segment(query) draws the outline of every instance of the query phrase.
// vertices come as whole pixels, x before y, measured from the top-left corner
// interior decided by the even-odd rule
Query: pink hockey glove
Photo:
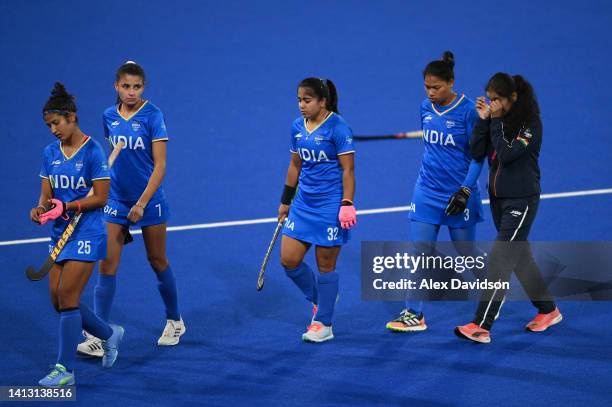
[[[344,205],[340,207],[339,215],[339,219],[342,229],[349,229],[356,224],[356,210],[354,205]]]
[[[46,224],[50,220],[54,220],[61,216],[63,219],[68,220],[69,218],[66,212],[66,204],[58,199],[52,199],[48,201],[51,205],[51,209],[50,209],[39,216],[40,224],[42,225]]]

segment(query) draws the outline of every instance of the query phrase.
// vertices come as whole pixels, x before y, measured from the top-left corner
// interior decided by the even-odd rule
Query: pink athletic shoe
[[[488,330],[482,328],[478,325],[474,323],[470,323],[462,326],[456,326],[455,331],[456,335],[462,338],[468,339],[480,343],[490,343],[491,341],[490,334]]]
[[[526,325],[526,329],[533,332],[541,332],[547,330],[551,326],[562,321],[562,315],[557,307],[555,310],[551,312],[546,314],[542,314],[538,313],[533,320]]]

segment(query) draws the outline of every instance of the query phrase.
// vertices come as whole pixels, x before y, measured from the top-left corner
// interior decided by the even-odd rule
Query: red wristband
[[[81,211],[81,204],[79,200],[76,200],[77,208],[76,213],[80,213]]]

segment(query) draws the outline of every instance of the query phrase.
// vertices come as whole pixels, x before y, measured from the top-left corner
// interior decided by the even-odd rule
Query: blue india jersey
[[[422,163],[417,181],[417,187],[423,189],[442,193],[449,196],[460,188],[466,177],[470,163],[472,159],[470,152],[469,142],[472,131],[478,119],[474,102],[461,94],[450,106],[439,106],[426,99],[421,105],[420,112],[423,133],[424,151]]]
[[[109,198],[124,201],[137,201],[146,187],[154,168],[154,164],[152,148],[154,142],[163,142],[169,140],[162,112],[152,103],[146,100],[139,110],[128,117],[123,117],[118,110],[118,105],[113,105],[103,113],[103,123],[105,136],[114,145],[121,140],[126,144],[111,169],[111,186]],[[163,182],[150,200],[154,202],[164,199]]]
[[[54,198],[64,202],[69,202],[84,199],[92,187],[95,180],[109,179],[110,177],[107,161],[103,150],[99,143],[88,137],[84,143],[69,157],[64,154],[59,140],[48,145],[45,149],[43,155],[43,161],[40,172],[40,177],[48,179],[51,185]],[[102,208],[96,210],[84,212],[78,225],[70,240],[80,237],[95,236],[107,233],[102,218]],[[59,217],[54,221],[52,233],[52,240],[59,239],[69,222]]]
[[[339,202],[341,198],[336,197],[343,194],[342,176],[342,169],[339,162],[339,155],[354,153],[352,130],[341,116],[332,112],[318,127],[309,132],[306,128],[305,119],[301,117],[295,120],[292,125],[290,151],[299,155],[302,161],[301,171],[299,178],[299,194],[319,196],[324,195]]]

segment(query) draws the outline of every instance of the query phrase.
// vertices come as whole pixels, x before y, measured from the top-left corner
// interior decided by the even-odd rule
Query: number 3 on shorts
[[[469,208],[466,208],[464,211],[464,221],[468,221],[470,216],[469,213]]]
[[[328,229],[327,227],[328,239],[330,241],[332,241],[337,240],[338,234],[338,227],[329,227]]]

